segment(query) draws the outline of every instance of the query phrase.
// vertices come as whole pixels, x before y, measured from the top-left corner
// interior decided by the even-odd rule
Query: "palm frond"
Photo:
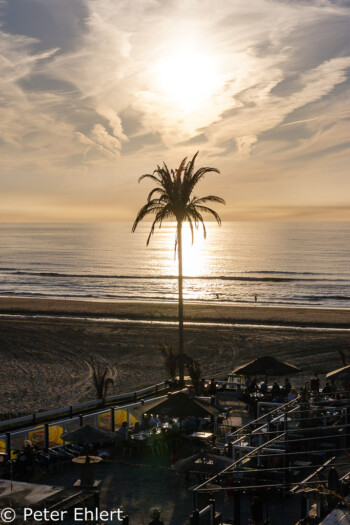
[[[221,219],[217,212],[214,210],[208,207],[200,205],[196,205],[196,208],[201,211],[205,213],[209,213],[209,214],[213,215],[219,225],[221,225]]]
[[[158,223],[160,229],[164,219],[171,217],[173,213],[170,207],[166,205],[161,208],[157,213],[155,218],[152,224],[149,234],[146,245],[148,246],[151,238],[154,232],[155,227]]]
[[[205,240],[206,238],[206,229],[205,225],[204,220],[198,208],[194,206],[189,206],[189,213],[193,219],[195,223],[195,224],[197,228],[200,224],[201,225],[203,229],[203,235]]]
[[[145,216],[149,214],[158,212],[160,210],[164,207],[164,204],[157,199],[155,199],[148,202],[139,210],[139,211],[136,218],[132,228],[132,232],[136,232],[135,231],[140,221],[142,221]]]
[[[177,169],[169,169],[165,163],[161,166],[157,165],[157,167],[152,174],[147,174],[143,175],[139,178],[139,182],[144,179],[149,179],[156,182],[156,187],[152,189],[148,195],[146,204],[139,210],[132,228],[133,233],[138,225],[146,216],[151,214],[155,215],[147,240],[148,245],[157,224],[161,228],[163,220],[174,217],[178,224],[188,221],[191,232],[192,242],[194,238],[194,227],[202,226],[204,237],[206,237],[206,230],[202,213],[208,213],[214,216],[219,225],[222,223],[218,213],[205,205],[208,202],[214,202],[220,204],[226,204],[223,198],[212,195],[200,198],[195,197],[192,193],[194,188],[203,177],[209,173],[219,173],[218,169],[210,167],[202,167],[195,171],[195,164],[199,152],[196,152],[194,156],[187,162],[187,158],[184,158]],[[177,248],[178,236],[177,230],[175,241],[175,253]]]
[[[225,200],[220,197],[211,195],[208,196],[200,198],[196,198],[196,197],[192,200],[192,204],[196,205],[200,204],[204,204],[206,202],[215,202],[221,204],[226,204]]]
[[[116,375],[116,371],[115,367],[111,366],[107,361],[103,360],[96,361],[93,356],[89,356],[86,360],[91,372],[92,380],[98,400],[99,399],[103,398],[107,395],[109,387],[114,386],[114,381],[113,377]]]
[[[155,188],[151,190],[151,191],[148,195],[147,200],[148,204],[150,202],[153,196],[154,195],[158,193],[158,194],[163,195],[167,195],[164,193],[164,189],[159,187],[160,188]]]
[[[176,175],[179,179],[180,178],[182,173],[183,172],[185,168],[185,164],[187,159],[187,157],[185,157],[180,164],[179,168],[176,171],[175,169]]]
[[[138,184],[139,183],[143,180],[147,178],[151,178],[150,179],[155,181],[156,183],[161,184],[162,182],[161,180],[157,178],[154,174],[143,174],[145,175],[140,176],[138,180]],[[155,169],[155,171],[154,173],[157,171]]]
[[[194,242],[194,237],[193,222],[190,215],[188,213],[185,217],[185,219],[189,224],[190,229],[191,233],[191,235],[192,245]]]
[[[189,178],[191,178],[193,171],[195,162],[197,157],[199,153],[199,151],[196,152],[196,153],[191,160],[192,161],[189,161],[185,169],[185,172],[184,177]]]
[[[191,190],[193,191],[194,188],[203,177],[209,173],[218,173],[219,175],[220,171],[216,168],[210,167],[204,167],[200,168],[195,172],[191,178]]]

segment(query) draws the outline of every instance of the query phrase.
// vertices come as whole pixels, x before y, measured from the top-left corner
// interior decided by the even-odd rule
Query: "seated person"
[[[320,381],[316,372],[310,382],[310,387],[311,391],[312,391],[318,394],[319,392],[320,385]]]
[[[140,429],[142,431],[149,430],[151,427],[149,420],[150,419],[148,415],[144,415],[141,422]]]
[[[164,525],[164,522],[160,520],[160,510],[158,509],[153,509],[151,513],[151,517],[152,521],[147,525]]]
[[[266,379],[261,385],[260,390],[261,393],[265,395],[267,394],[268,390],[268,384]]]
[[[288,378],[285,378],[285,382],[283,388],[283,393],[284,397],[287,397],[291,390],[292,386]]]
[[[328,382],[326,382],[326,383],[323,389],[322,388],[322,393],[327,394],[333,393],[332,392],[332,388]]]
[[[149,422],[150,428],[156,427],[160,422],[156,417],[152,414],[149,419]]]
[[[331,386],[332,393],[336,393],[337,391],[337,387],[336,382],[334,378],[332,378],[331,381],[330,388]]]
[[[140,433],[141,430],[139,422],[135,422],[134,426],[131,433],[134,434],[136,434]]]
[[[127,439],[128,427],[127,423],[128,422],[124,421],[118,430],[115,434],[118,441],[124,441]]]
[[[280,396],[280,390],[281,390],[279,385],[277,381],[274,381],[274,382],[271,393],[273,398],[281,397]]]
[[[236,428],[237,427],[231,427],[231,428],[227,433],[224,439],[224,443],[226,444],[230,442],[230,440],[231,434],[235,432]]]
[[[187,432],[192,433],[196,431],[196,423],[194,419],[190,418],[188,418],[185,422],[185,428]]]
[[[292,388],[290,392],[289,392],[287,396],[287,400],[288,402],[291,401],[297,397],[297,390],[294,388]]]
[[[168,422],[172,425],[172,429],[175,431],[179,431],[180,429],[180,427],[177,421],[171,420]]]
[[[257,384],[258,382],[257,377],[253,377],[255,378],[251,381],[249,390],[250,390],[251,393],[256,392],[258,390],[258,386]]]
[[[204,418],[203,417],[199,417],[198,419],[197,417],[197,429],[200,431],[207,426],[208,421]]]
[[[215,379],[213,378],[210,383],[209,388],[209,394],[211,395],[215,395],[217,390]]]

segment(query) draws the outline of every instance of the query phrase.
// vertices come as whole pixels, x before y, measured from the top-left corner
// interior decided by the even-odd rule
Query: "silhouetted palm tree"
[[[220,173],[217,168],[203,167],[196,170],[194,166],[198,153],[186,164],[187,157],[183,160],[177,170],[169,169],[165,163],[151,174],[145,174],[139,178],[139,182],[147,177],[156,183],[156,187],[148,195],[147,202],[139,211],[133,225],[133,233],[142,219],[149,214],[155,215],[147,241],[147,246],[157,224],[161,227],[163,220],[171,218],[176,220],[177,226],[175,245],[178,249],[178,292],[179,296],[178,305],[179,333],[179,372],[180,384],[184,383],[184,363],[182,358],[184,349],[183,326],[183,285],[182,262],[182,225],[184,221],[189,223],[193,241],[194,226],[202,225],[204,237],[206,237],[206,229],[202,214],[210,213],[221,226],[221,219],[216,211],[206,206],[207,202],[226,204],[222,198],[211,195],[199,198],[193,195],[193,190],[200,180],[209,172]]]
[[[91,355],[85,360],[91,371],[92,378],[96,393],[98,399],[104,399],[107,395],[109,388],[113,388],[115,383],[115,378],[117,375],[117,369],[104,360],[95,360]]]

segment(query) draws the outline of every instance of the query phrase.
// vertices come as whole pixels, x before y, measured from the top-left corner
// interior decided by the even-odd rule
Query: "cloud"
[[[309,196],[315,201],[328,194],[334,171],[341,179],[346,171],[347,139],[350,130],[345,111],[349,93],[350,45],[348,39],[350,9],[347,2],[321,0],[313,2],[302,1],[258,0],[254,2],[217,0],[215,12],[211,0],[164,1],[160,0],[136,0],[131,4],[126,0],[80,0],[76,3],[63,0],[61,14],[57,15],[57,3],[52,0],[20,0],[20,4],[32,4],[39,18],[28,24],[20,9],[9,1],[1,3],[0,64],[0,149],[2,161],[2,177],[9,186],[25,184],[24,171],[28,181],[35,181],[32,191],[40,191],[42,185],[56,193],[85,184],[86,188],[107,187],[117,171],[119,184],[134,184],[133,175],[165,157],[171,161],[201,148],[203,163],[208,159],[226,173],[220,183],[227,194],[248,201],[252,183],[262,186],[261,198],[289,199],[298,197],[302,172],[307,189],[315,179],[315,171],[320,169],[323,186],[319,196]],[[61,183],[63,170],[74,182]],[[332,204],[345,192],[332,192]],[[51,35],[45,37],[44,26]]]
[[[239,152],[249,153],[252,145],[257,143],[259,135],[278,126],[293,112],[297,109],[320,100],[331,92],[337,84],[347,81],[346,71],[350,66],[350,57],[341,57],[325,62],[316,68],[301,75],[299,79],[300,85],[299,90],[286,96],[280,97],[271,93],[272,82],[269,87],[262,85],[255,86],[244,93],[244,105],[238,112],[212,125],[206,132],[213,142],[220,142],[231,136],[237,140]]]
[[[101,0],[97,2],[85,0],[85,21],[78,45],[64,53],[56,53],[38,69],[42,75],[70,84],[78,95],[74,103],[90,115],[81,129],[76,110],[64,116],[76,130],[93,140],[102,135],[100,126],[104,127],[104,145],[110,134],[109,143],[116,145],[115,139],[120,142],[119,151],[128,140],[120,116],[128,107],[140,115],[140,128],[138,134],[160,133],[164,145],[173,148],[206,133],[212,155],[221,151],[215,145],[233,139],[237,140],[237,155],[248,154],[262,132],[278,124],[297,108],[319,99],[329,93],[337,83],[344,81],[348,57],[338,57],[321,61],[316,67],[303,69],[301,63],[295,70],[295,33],[303,32],[306,38],[310,28],[314,31],[326,22],[331,28],[340,18],[349,17],[349,10],[340,5],[324,1],[311,4],[258,0],[252,6],[240,0],[232,4],[219,0],[218,10],[213,14],[210,0],[166,3],[152,0],[136,1],[131,10],[125,1]],[[159,65],[184,51],[185,55],[193,52],[193,69],[200,50],[208,59],[204,66],[213,63],[216,80],[208,96],[193,111],[181,108],[175,94],[185,85],[184,96],[190,91],[193,79],[169,80],[170,86],[175,83],[174,94],[160,85],[163,79]],[[283,84],[294,91],[279,97],[278,90]],[[294,63],[294,89],[289,80],[292,72],[287,69]],[[203,75],[203,85],[212,82],[211,74]],[[236,113],[230,118],[223,117],[230,110]],[[271,10],[275,15],[271,25]],[[195,91],[193,107],[198,97]],[[179,74],[170,70],[169,76]],[[21,78],[30,76],[28,70]],[[101,153],[111,150],[100,148]],[[308,51],[304,57],[307,64]],[[13,46],[14,35],[10,37]],[[169,32],[169,24],[174,30]]]
[[[91,134],[92,138],[95,139],[97,146],[103,150],[109,153],[113,156],[118,156],[120,152],[121,146],[121,142],[115,137],[109,134],[105,128],[101,124],[96,124],[93,128]]]

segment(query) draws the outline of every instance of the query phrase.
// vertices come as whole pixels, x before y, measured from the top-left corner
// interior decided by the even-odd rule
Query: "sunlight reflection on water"
[[[257,294],[258,304],[279,304],[347,307],[350,303],[350,223],[224,223],[221,229],[216,223],[207,223],[207,240],[200,229],[196,231],[193,246],[188,226],[184,226],[183,239],[183,275],[190,278],[184,280],[184,297],[192,301],[214,301],[234,303],[253,303]],[[174,255],[175,223],[167,223],[155,232],[147,248],[146,244],[150,223],[145,222],[131,235],[131,223],[77,224],[7,224],[0,227],[0,294],[34,296],[145,300],[177,300],[177,261]]]

